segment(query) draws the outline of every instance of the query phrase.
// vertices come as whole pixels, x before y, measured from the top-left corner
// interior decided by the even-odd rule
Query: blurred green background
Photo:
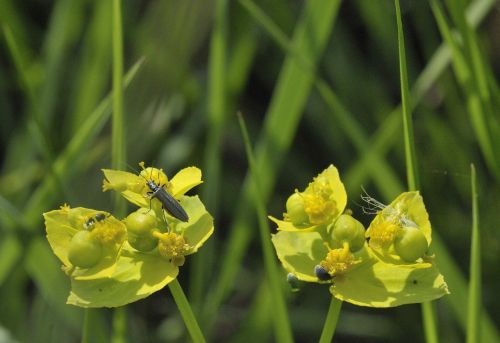
[[[280,217],[286,200],[295,188],[304,189],[312,178],[332,162],[339,170],[349,195],[349,207],[367,226],[372,218],[361,213],[361,187],[386,204],[407,188],[402,130],[396,22],[392,0],[318,1],[137,0],[122,2],[124,49],[127,164],[135,168],[140,160],[164,169],[169,176],[186,165],[202,167],[205,183],[196,189],[214,217],[216,232],[208,244],[181,269],[180,280],[209,341],[273,342],[273,310],[265,277],[255,212],[250,200],[247,159],[235,112],[242,111],[253,141],[268,213]],[[65,304],[70,285],[45,239],[42,213],[65,204],[112,211],[111,195],[101,192],[102,169],[111,166],[111,123],[110,118],[112,1],[60,0],[51,2],[1,0],[0,5],[2,36],[0,47],[0,342],[75,342],[80,340],[83,310]],[[475,90],[463,77],[459,64],[452,63],[428,1],[401,1],[414,120],[415,139],[421,188],[434,231],[438,264],[453,294],[436,301],[439,332],[442,342],[461,342],[464,338],[471,224],[469,163],[475,163],[478,173],[483,276],[483,342],[498,341],[500,318],[499,278],[500,142],[499,131],[500,3],[493,0],[463,1],[472,28],[472,50],[464,52],[467,67],[473,50],[479,54],[489,93],[489,112],[483,114],[487,135],[469,106]],[[420,305],[410,305],[389,309],[372,309],[343,304],[335,337],[337,342],[424,342]],[[127,307],[129,342],[186,341],[185,327],[167,289]],[[299,343],[318,340],[331,296],[326,285],[305,285],[299,293],[286,292],[294,336]],[[108,342],[111,330],[112,310],[96,310],[92,342]],[[457,15],[448,2],[442,6],[453,29]],[[464,32],[459,20],[457,35]]]

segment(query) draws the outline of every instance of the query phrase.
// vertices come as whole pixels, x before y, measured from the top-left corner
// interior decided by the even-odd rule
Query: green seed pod
[[[102,256],[102,247],[100,243],[91,238],[91,232],[84,230],[77,232],[72,238],[70,242],[68,253],[68,258],[71,263],[75,266],[82,268],[88,268],[92,267],[98,263]]]
[[[344,242],[348,243],[351,252],[355,252],[359,250],[364,246],[365,240],[365,230],[363,225],[358,221],[349,215],[343,214],[336,221],[333,226],[332,238],[336,247],[341,247]]]
[[[286,205],[287,215],[291,222],[295,225],[299,225],[304,223],[308,221],[308,216],[304,209],[304,205],[302,197],[299,193],[296,192],[290,196],[287,200]]]
[[[395,249],[398,254],[404,261],[409,262],[415,262],[416,260],[424,255],[428,248],[428,244],[425,236],[422,231],[415,227],[404,227],[398,234],[394,242]]]
[[[152,231],[157,231],[157,223],[156,218],[152,212],[146,212],[141,209],[132,213],[123,221],[127,228],[128,236],[128,241],[131,246],[139,251],[145,252],[150,251],[156,247],[158,243],[158,239],[152,235]]]
[[[158,244],[158,239],[152,236],[140,236],[133,234],[129,233],[128,236],[128,241],[131,246],[135,249],[142,252],[148,252],[154,249]]]

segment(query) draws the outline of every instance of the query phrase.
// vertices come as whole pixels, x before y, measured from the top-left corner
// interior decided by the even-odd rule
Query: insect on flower
[[[95,223],[103,221],[107,216],[103,213],[97,213],[96,215],[88,219],[83,225],[84,229],[87,230],[92,230],[95,224]]]
[[[155,198],[160,201],[164,210],[166,210],[169,214],[183,222],[187,222],[189,220],[189,216],[180,204],[164,187],[166,185],[159,185],[154,181],[152,177],[148,179],[143,176],[146,181],[146,184],[150,190],[147,195],[150,195],[151,199]],[[143,165],[140,166],[145,170]]]

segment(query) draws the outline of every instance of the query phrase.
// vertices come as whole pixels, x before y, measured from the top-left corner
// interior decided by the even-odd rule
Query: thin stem
[[[112,132],[112,168],[119,169],[125,164],[126,158],[126,152],[123,108],[123,44],[122,29],[121,0],[113,0],[112,11],[112,18],[113,22],[112,31],[112,51],[113,59],[112,82],[113,91]],[[114,310],[113,317],[113,324],[112,343],[118,343],[125,342],[127,333],[126,326],[126,308],[122,307]],[[122,198],[120,194],[116,193],[114,204],[115,216],[122,217],[125,215],[126,207],[125,199]]]
[[[127,314],[126,307],[119,307],[114,310],[113,315],[113,334],[111,342],[114,343],[126,343],[127,325],[126,327],[127,321]]]
[[[427,343],[439,343],[437,332],[435,313],[435,311],[433,303],[428,301],[421,304],[422,312],[422,317],[425,335]]]
[[[90,326],[89,321],[90,323],[90,313],[91,309],[87,308],[85,309],[84,310],[84,318],[83,323],[82,334],[81,343],[89,343],[89,338]]]
[[[194,343],[202,342],[206,342],[202,332],[195,317],[190,305],[177,279],[175,279],[169,283],[169,288],[183,319],[191,338]]]
[[[472,227],[471,250],[470,273],[470,277],[468,299],[468,304],[467,337],[467,343],[480,342],[481,304],[481,273],[480,248],[481,250],[480,240],[477,185],[475,166],[471,163],[471,178],[472,200]]]
[[[333,336],[335,331],[339,316],[340,310],[342,305],[342,301],[337,299],[332,296],[332,297],[325,322],[319,342],[320,343],[327,343],[332,342]]]

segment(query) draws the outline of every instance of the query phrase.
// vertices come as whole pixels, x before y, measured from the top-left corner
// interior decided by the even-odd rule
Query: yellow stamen
[[[332,276],[343,274],[349,270],[351,266],[355,263],[354,255],[350,252],[349,245],[346,241],[342,248],[330,250],[327,255],[325,259],[320,262],[321,267],[322,267]]]
[[[304,209],[308,216],[311,224],[321,224],[326,222],[338,215],[338,211],[337,204],[333,196],[334,190],[327,177],[321,176],[316,177],[306,190],[302,194],[304,202]]]
[[[185,240],[184,237],[173,232],[165,233],[153,232],[153,235],[159,239],[158,250],[161,256],[168,258],[174,261],[184,261],[180,257],[185,255],[188,249],[188,245]]]
[[[373,247],[379,247],[386,248],[393,243],[396,236],[401,229],[398,221],[394,218],[386,218],[379,220],[376,224],[374,222],[370,228],[370,245]]]
[[[96,240],[100,242],[104,245],[121,244],[125,241],[126,237],[126,231],[125,227],[118,222],[113,221],[109,220],[106,220],[102,222],[96,222],[94,228],[91,232],[92,237]]]

